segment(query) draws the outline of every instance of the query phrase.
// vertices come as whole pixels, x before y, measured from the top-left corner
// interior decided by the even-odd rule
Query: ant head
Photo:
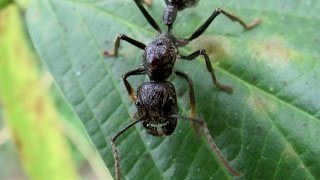
[[[175,63],[175,61],[177,57],[177,50],[171,39],[167,35],[163,34],[162,34],[157,37],[145,48],[144,56],[144,63],[143,65],[146,71],[146,72],[151,80],[160,81],[164,80],[172,74],[172,69]]]
[[[161,82],[148,82],[143,84],[138,87],[137,92],[137,97],[136,106],[138,110],[135,116],[138,119],[142,120],[142,123],[147,131],[153,135],[160,136],[169,135],[175,130],[177,118],[171,117],[178,114],[178,109],[175,89],[172,83],[168,81],[163,81]]]

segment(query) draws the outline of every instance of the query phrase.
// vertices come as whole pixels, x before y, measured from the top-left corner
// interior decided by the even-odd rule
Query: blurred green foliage
[[[0,0],[0,9],[3,8],[14,1],[11,0]]]

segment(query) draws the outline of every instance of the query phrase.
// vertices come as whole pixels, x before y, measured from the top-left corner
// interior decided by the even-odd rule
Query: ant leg
[[[114,158],[115,162],[116,179],[119,180],[120,180],[120,173],[121,175],[120,168],[120,160],[119,155],[115,142],[120,135],[121,135],[131,127],[137,123],[141,121],[139,120],[137,120],[132,122],[124,128],[122,129],[115,135],[111,138],[111,142],[113,153]]]
[[[219,160],[223,163],[223,165],[228,171],[228,172],[234,176],[240,176],[243,174],[237,171],[233,168],[231,166],[215,143],[209,131],[206,123],[201,119],[197,118],[187,117],[176,115],[172,115],[172,117],[177,118],[179,118],[185,120],[192,121],[193,123],[197,123],[202,126],[203,133],[207,141],[210,145],[214,152],[217,156]]]
[[[191,117],[194,118],[195,116],[196,109],[196,105],[194,91],[192,79],[185,73],[181,71],[175,70],[174,69],[174,73],[179,76],[183,78],[188,82],[189,86],[189,95],[190,101],[191,113]]]
[[[126,41],[135,46],[139,48],[144,50],[146,46],[146,45],[125,35],[123,34],[119,34],[116,39],[114,43],[113,51],[111,51],[113,52],[105,51],[102,53],[106,56],[112,57],[113,56],[117,56],[118,54],[118,50],[120,46],[120,40],[122,40]]]
[[[151,26],[160,33],[161,33],[161,30],[158,24],[157,23],[146,10],[143,6],[141,2],[141,0],[134,0],[134,1],[144,16]]]
[[[221,84],[218,82],[214,72],[214,70],[212,66],[211,62],[205,50],[203,49],[201,49],[187,56],[184,56],[180,55],[180,59],[187,60],[195,60],[199,55],[203,55],[204,56],[207,68],[211,75],[214,85],[217,86],[218,89],[229,93],[232,93],[232,87],[225,85]]]
[[[144,0],[144,2],[147,6],[151,7],[152,3],[152,0]]]
[[[216,17],[222,13],[223,14],[231,20],[234,21],[238,22],[245,30],[249,30],[255,27],[261,23],[262,21],[262,20],[258,18],[249,23],[248,24],[243,21],[240,17],[236,16],[231,13],[224,10],[220,8],[217,8],[212,14],[189,38],[185,39],[180,39],[181,42],[178,44],[182,44],[179,46],[182,46],[195,39],[199,37],[207,28]]]
[[[132,101],[134,102],[136,101],[136,97],[134,93],[134,90],[130,84],[127,79],[128,77],[134,75],[138,75],[145,74],[145,70],[142,68],[138,68],[140,69],[137,69],[130,71],[126,73],[122,76],[123,80],[124,83],[127,91]]]

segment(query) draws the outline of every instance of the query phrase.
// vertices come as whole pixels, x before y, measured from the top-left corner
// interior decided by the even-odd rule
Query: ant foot
[[[226,92],[230,94],[233,93],[233,88],[230,86],[219,84],[217,84],[218,89],[222,91]]]
[[[114,52],[107,51],[103,51],[103,55],[107,57],[115,57],[116,56]]]
[[[258,18],[257,18],[251,22],[248,24],[247,23],[246,30],[249,30],[254,28],[260,24],[261,22],[262,24],[262,19]]]

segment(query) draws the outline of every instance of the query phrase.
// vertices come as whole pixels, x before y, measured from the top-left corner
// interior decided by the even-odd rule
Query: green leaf
[[[320,179],[320,143],[318,136],[320,132],[320,100],[319,91],[320,87],[319,36],[317,31],[320,24],[318,13],[320,9],[320,2],[316,0],[302,1],[251,1],[247,0],[226,2],[202,0],[197,7],[180,12],[174,27],[174,34],[180,37],[187,37],[204,22],[215,8],[223,6],[248,22],[259,16],[263,19],[263,24],[250,31],[244,31],[242,27],[222,16],[217,18],[208,29],[203,36],[181,51],[185,54],[190,53],[200,48],[205,48],[214,62],[218,79],[222,82],[233,86],[235,92],[231,95],[219,91],[213,86],[202,57],[192,62],[176,62],[176,68],[187,72],[194,80],[197,105],[197,115],[205,119],[217,144],[232,166],[244,174],[240,179]],[[51,1],[35,1],[28,12],[27,23],[35,48],[52,73],[58,86],[83,123],[89,135],[107,166],[114,172],[114,162],[109,138],[130,122],[136,109],[129,99],[120,75],[142,65],[142,51],[126,43],[122,43],[119,58],[104,58],[101,51],[111,49],[113,41],[118,33],[123,33],[145,43],[149,43],[156,34],[132,1],[117,0],[99,1],[90,0],[68,1]],[[137,125],[122,136],[118,142],[121,161],[122,175],[131,179],[222,179],[232,178],[216,159],[206,141],[202,138],[197,137],[188,123],[180,121],[174,134],[168,137],[154,137],[148,134],[141,125]],[[178,93],[181,112],[185,116],[189,114],[187,83],[182,79],[171,77]],[[159,0],[148,10],[160,25],[165,2]],[[149,80],[144,76],[137,76],[129,79],[135,86]]]
[[[0,94],[0,101],[3,107],[6,123],[12,139],[15,143],[17,152],[28,177],[35,180],[54,180],[65,179],[72,180],[78,178],[72,160],[68,145],[62,134],[62,130],[58,121],[58,116],[44,86],[40,83],[36,65],[34,55],[30,49],[23,26],[23,22],[20,14],[20,10],[16,5],[12,5],[0,12]]]

